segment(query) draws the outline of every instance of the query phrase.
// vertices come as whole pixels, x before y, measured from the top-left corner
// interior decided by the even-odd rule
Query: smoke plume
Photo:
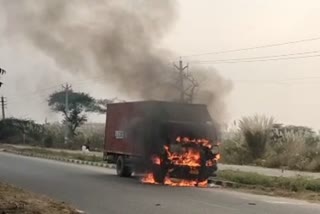
[[[161,49],[157,44],[169,30],[176,18],[177,4],[176,0],[160,0],[156,1],[144,0],[22,0],[0,0],[0,5],[5,12],[7,37],[39,49],[45,54],[53,59],[59,67],[67,72],[71,72],[75,74],[84,74],[90,77],[101,77],[103,84],[113,85],[119,92],[141,99],[166,100],[175,100],[179,98],[179,91],[175,86],[177,79],[169,60],[175,59],[173,54],[166,50]],[[219,76],[215,71],[206,73],[207,84],[200,85],[197,97],[200,102],[211,103],[218,112],[223,109],[223,98],[230,89],[230,83]],[[205,75],[200,67],[194,75],[200,74]]]

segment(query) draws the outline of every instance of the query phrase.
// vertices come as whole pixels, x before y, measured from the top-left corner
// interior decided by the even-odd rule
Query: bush
[[[15,144],[21,144],[23,143],[36,146],[47,147],[59,148],[64,149],[73,149],[80,150],[82,145],[86,144],[90,146],[90,150],[102,151],[104,143],[104,124],[85,125],[79,129],[79,131],[76,136],[70,138],[70,142],[67,144],[64,143],[64,137],[65,131],[64,126],[58,123],[47,124],[41,125],[42,124],[37,124],[33,121],[10,118],[5,120],[0,121],[0,142],[10,143]]]
[[[5,141],[14,144],[19,144],[23,143],[34,144],[41,139],[44,134],[44,129],[43,125],[37,124],[34,121],[30,120],[18,119],[14,118],[11,118],[0,121],[0,139],[1,141]]]
[[[58,148],[66,148],[66,146],[64,143],[64,129],[62,125],[58,123],[54,123],[52,124],[48,124],[44,125],[46,135],[44,141],[43,139],[43,143],[44,147],[47,147],[46,144],[49,141],[49,145],[51,143],[50,141],[52,141],[52,143],[51,147]],[[47,142],[46,141],[47,139]]]
[[[320,192],[320,179],[316,179],[316,180],[307,181],[305,185],[305,189],[308,190],[318,192]]]
[[[53,137],[51,136],[46,136],[46,138],[44,140],[44,146],[47,148],[51,148],[53,145]]]
[[[252,163],[252,158],[250,153],[247,147],[241,134],[237,133],[233,133],[228,139],[223,140],[223,142],[220,148],[221,156],[222,157],[221,162],[225,163],[234,164],[238,164],[242,165]]]
[[[286,130],[282,133],[281,137],[274,141],[267,147],[267,151],[265,155],[266,163],[265,161],[265,166],[270,167],[279,167],[284,166],[288,168],[288,169],[301,170],[316,171],[320,170],[320,158],[318,157],[319,151],[319,145],[313,139],[311,144],[310,141],[310,133],[305,132],[301,132],[290,130],[290,131]]]
[[[244,172],[228,170],[223,170],[225,171],[219,171],[218,173],[218,177],[234,182],[241,184],[250,185],[258,185],[267,187],[271,187],[272,185],[272,178],[267,176],[262,175],[255,173],[248,172]]]
[[[258,186],[270,188],[277,188],[285,190],[289,190],[295,192],[305,191],[307,190],[309,191],[320,192],[320,179],[311,179],[304,177],[274,177],[262,175],[256,173],[227,170],[218,172],[218,178],[224,179],[230,181],[238,183],[240,185],[245,185]]]
[[[239,123],[239,129],[229,135],[224,139],[221,147],[222,159],[223,163],[238,164],[247,164],[256,165],[274,168],[284,168],[296,170],[320,171],[320,137],[308,127],[294,126],[284,126],[280,124],[273,124],[273,119],[262,116],[256,116],[252,117],[244,117]]]
[[[266,146],[269,139],[273,124],[273,118],[269,118],[265,116],[260,116],[256,115],[253,117],[245,117],[240,120],[239,125],[240,130],[244,137],[247,145],[252,157],[254,160],[260,158],[264,155]]]

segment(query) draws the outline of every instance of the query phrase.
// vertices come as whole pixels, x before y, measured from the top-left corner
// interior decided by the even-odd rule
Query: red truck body
[[[127,175],[131,173],[133,167],[132,163],[138,159],[143,161],[150,160],[150,156],[161,152],[164,145],[168,145],[172,142],[179,136],[185,136],[197,138],[203,138],[216,140],[217,135],[211,118],[206,106],[199,104],[185,104],[172,102],[152,101],[143,101],[139,102],[132,102],[108,104],[107,109],[107,116],[105,133],[104,159],[111,163],[117,163],[122,171],[117,174],[125,172]],[[127,170],[123,170],[125,166]]]
[[[126,138],[125,128],[129,122],[131,120],[140,115],[137,109],[137,103],[118,103],[116,104],[109,104],[108,106],[106,126],[105,135],[105,153],[123,154],[128,155],[133,155],[139,153],[135,147],[134,149],[134,142],[131,142],[135,139],[129,139],[128,136]]]

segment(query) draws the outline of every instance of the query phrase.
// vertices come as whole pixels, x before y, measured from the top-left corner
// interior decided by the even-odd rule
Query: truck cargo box
[[[153,141],[160,134],[164,134],[165,130],[157,130],[162,123],[163,127],[164,128],[178,131],[178,126],[183,132],[183,126],[196,126],[195,129],[197,128],[203,130],[201,126],[213,125],[210,115],[205,105],[197,104],[184,104],[171,102],[153,101],[144,101],[140,102],[134,102],[122,103],[108,104],[107,109],[107,115],[105,141],[105,154],[110,153],[132,155],[143,155],[145,149],[145,145],[143,141],[147,140],[146,134],[154,134]],[[214,127],[210,130],[205,130],[207,133],[199,133],[204,137],[215,138]],[[147,142],[156,146],[155,141]]]
[[[138,171],[146,171],[150,170],[158,174],[157,179],[163,181],[163,173],[179,177],[189,173],[189,178],[194,177],[200,177],[195,172],[202,174],[202,176],[207,178],[209,174],[216,170],[216,155],[211,150],[218,137],[217,130],[207,109],[206,105],[156,101],[144,101],[140,102],[133,102],[108,104],[107,109],[106,132],[105,136],[104,159],[111,163],[117,163],[117,174],[121,176],[130,176],[133,170]],[[192,163],[185,165],[183,161],[187,161],[188,157],[186,152],[194,153],[195,157],[200,157],[192,168]],[[176,156],[180,156],[181,160],[177,160]],[[185,160],[181,157],[187,158]]]

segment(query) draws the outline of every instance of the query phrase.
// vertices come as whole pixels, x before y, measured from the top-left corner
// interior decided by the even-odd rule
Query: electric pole
[[[185,91],[184,84],[185,72],[184,72],[188,67],[188,65],[184,66],[183,67],[183,63],[181,59],[179,61],[179,65],[178,67],[175,63],[174,66],[178,71],[179,73],[178,87],[180,92],[180,102],[185,102]]]
[[[3,121],[5,118],[5,104],[6,106],[5,101],[5,99],[2,95],[1,100],[2,113],[2,117]]]
[[[197,81],[190,73],[185,71],[187,69],[189,69],[189,65],[183,65],[183,62],[180,58],[179,63],[179,65],[174,64],[174,66],[177,70],[178,71],[178,75],[177,88],[180,94],[180,102],[185,103],[192,103],[194,99],[194,94],[196,93],[196,89],[199,87],[199,83]]]
[[[65,91],[65,114],[66,116],[65,127],[66,125],[65,129],[65,133],[64,140],[65,144],[67,144],[69,139],[68,140],[69,136],[69,120],[68,122],[69,116],[69,92],[71,89],[71,84],[70,86],[67,82],[65,86],[64,84],[62,87]]]

